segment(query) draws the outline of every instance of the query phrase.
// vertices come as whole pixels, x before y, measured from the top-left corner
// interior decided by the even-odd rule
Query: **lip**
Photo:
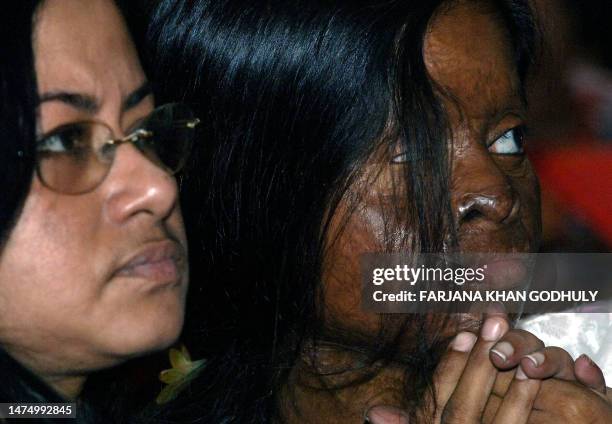
[[[176,284],[180,283],[181,277],[181,271],[184,265],[184,256],[182,247],[176,242],[169,239],[150,243],[137,251],[122,265],[115,271],[114,276],[119,277],[138,278],[148,280],[154,283],[163,284]]]

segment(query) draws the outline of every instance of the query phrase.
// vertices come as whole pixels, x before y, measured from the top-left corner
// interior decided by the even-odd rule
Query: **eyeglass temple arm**
[[[140,139],[153,137],[153,132],[143,129],[138,129],[125,137],[120,139],[115,139],[109,140],[107,144],[112,145],[120,145],[126,143],[135,142]],[[176,121],[175,124],[184,124],[187,128],[192,129],[194,128],[201,122],[199,118],[194,118],[194,119],[182,121]]]

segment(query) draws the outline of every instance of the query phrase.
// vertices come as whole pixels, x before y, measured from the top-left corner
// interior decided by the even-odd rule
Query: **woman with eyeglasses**
[[[154,13],[149,29],[154,75],[164,99],[184,98],[199,109],[204,136],[182,186],[187,229],[192,240],[192,281],[211,281],[204,289],[191,291],[186,322],[192,354],[209,359],[209,366],[167,410],[160,422],[263,423],[438,423],[486,423],[610,422],[612,412],[601,372],[584,357],[575,361],[563,350],[545,346],[531,334],[510,328],[502,313],[485,316],[376,314],[361,309],[360,254],[371,252],[537,252],[540,229],[538,182],[524,151],[525,81],[535,42],[530,3],[518,0],[439,1],[315,0],[168,0],[152,2]]]
[[[155,108],[151,90],[119,7],[111,0],[26,0],[12,3],[0,16],[0,133],[2,199],[0,203],[0,402],[78,402],[72,413],[84,420],[94,420],[89,407],[78,401],[89,375],[139,356],[166,348],[176,340],[182,327],[188,281],[187,246],[174,176],[187,160],[197,120],[184,104],[168,104]],[[2,418],[18,418],[19,410]]]

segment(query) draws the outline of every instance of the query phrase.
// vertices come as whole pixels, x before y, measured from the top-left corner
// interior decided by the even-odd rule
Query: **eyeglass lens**
[[[112,130],[104,123],[91,121],[65,125],[53,131],[38,142],[38,174],[43,183],[53,190],[68,194],[78,194],[90,191],[102,182],[111,168],[118,143],[109,143],[113,138]],[[160,107],[152,112],[138,128],[144,130],[144,136],[135,131],[133,143],[147,158],[173,175],[183,166],[189,153],[194,134],[193,126],[188,124],[194,122],[194,116],[189,107],[181,104],[169,104]]]

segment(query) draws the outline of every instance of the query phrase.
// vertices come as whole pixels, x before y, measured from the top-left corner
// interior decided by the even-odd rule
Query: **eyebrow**
[[[125,111],[135,107],[143,101],[147,97],[153,94],[152,88],[149,82],[145,81],[142,85],[125,98],[122,104],[122,111]]]
[[[100,104],[94,96],[78,93],[63,91],[50,91],[42,94],[39,98],[38,105],[47,102],[58,101],[76,109],[92,114],[96,114],[100,108]],[[152,89],[149,82],[145,81],[142,85],[131,93],[123,100],[121,108],[122,112],[135,107],[143,100],[147,97],[152,94]]]
[[[493,121],[512,111],[519,111],[524,113],[528,105],[524,89],[519,81],[519,86],[512,86],[509,90],[504,92],[502,100],[490,105],[490,107],[485,116],[481,116],[491,121]],[[486,75],[480,79],[474,89],[480,92],[486,91],[487,87],[487,80]]]
[[[62,91],[53,91],[51,92],[43,93],[39,98],[38,104],[40,105],[46,102],[58,101],[66,104],[76,109],[87,112],[94,115],[99,109],[99,105],[95,98],[87,95]]]

